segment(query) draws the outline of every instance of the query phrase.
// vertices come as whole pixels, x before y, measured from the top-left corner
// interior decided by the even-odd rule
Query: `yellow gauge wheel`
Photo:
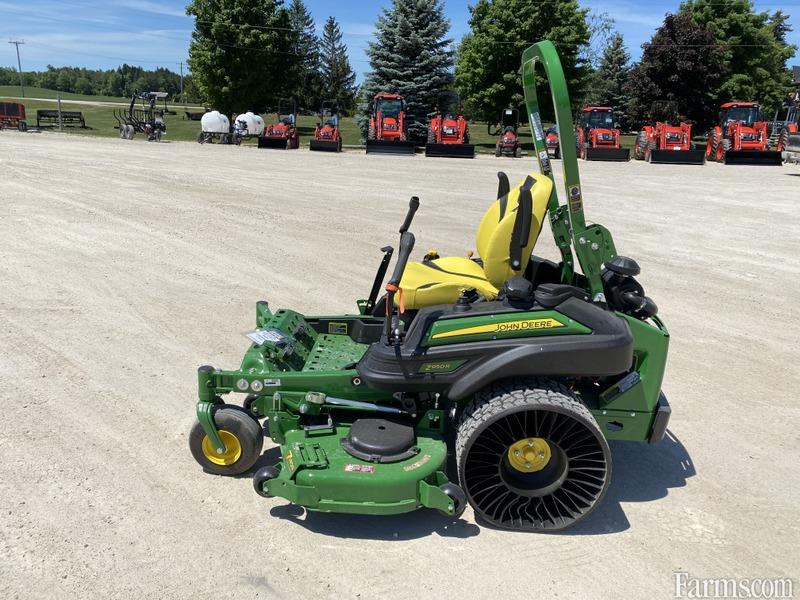
[[[510,445],[508,451],[508,460],[511,467],[520,472],[525,473],[531,473],[541,471],[549,463],[551,456],[551,447],[545,439],[536,437],[532,437],[519,440]]]
[[[201,445],[203,454],[211,463],[222,466],[226,466],[231,465],[237,462],[241,456],[242,450],[241,445],[237,437],[232,433],[226,430],[219,430],[219,434],[220,438],[225,445],[226,451],[219,455],[208,436],[204,436]]]

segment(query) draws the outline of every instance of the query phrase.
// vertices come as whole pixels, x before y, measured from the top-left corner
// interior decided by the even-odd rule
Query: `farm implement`
[[[280,446],[280,460],[257,469],[252,482],[259,496],[283,498],[310,511],[388,515],[429,507],[455,519],[470,505],[486,524],[511,530],[556,531],[581,522],[601,503],[611,478],[611,454],[607,440],[660,441],[666,429],[671,410],[661,390],[670,338],[653,302],[636,279],[640,269],[635,260],[618,255],[609,230],[598,224],[586,225],[566,81],[554,45],[545,41],[530,46],[522,56],[522,73],[527,111],[531,118],[539,170],[513,185],[503,173],[476,234],[477,256],[443,257],[430,250],[422,262],[409,261],[416,242],[410,228],[420,200],[412,198],[402,226],[394,269],[379,294],[395,250],[386,246],[368,297],[357,301],[357,314],[309,316],[287,309],[272,310],[266,301],[256,302],[255,328],[246,334],[251,342],[238,370],[199,367],[197,417],[188,439],[192,455],[207,472],[234,476],[252,469],[261,456],[264,431]],[[560,202],[544,142],[534,70],[539,64],[548,78],[560,133],[566,201]],[[546,219],[562,255],[558,263],[532,255]],[[447,454],[454,454],[454,473],[447,471]]]
[[[415,155],[415,144],[407,139],[407,125],[404,98],[398,94],[380,93],[373,97],[371,104],[371,115],[369,123],[366,144],[366,153]]]
[[[13,102],[0,102],[0,130],[10,128],[16,129],[21,132],[27,131],[26,112],[24,104]]]
[[[338,102],[334,101],[327,101],[322,103],[319,113],[320,120],[317,124],[312,138],[310,142],[310,151],[342,152],[342,140],[339,127],[340,111]]]
[[[501,113],[501,118],[499,123],[494,125],[487,123],[487,132],[490,137],[500,136],[496,141],[495,152],[495,157],[508,156],[519,158],[522,156],[522,146],[519,133],[520,127],[520,123],[519,110],[515,108],[505,108]]]
[[[133,92],[128,110],[114,109],[113,115],[118,124],[114,127],[119,130],[119,138],[133,140],[136,133],[141,133],[147,136],[147,141],[161,141],[162,136],[167,132],[163,117],[165,113],[167,92]],[[158,100],[164,101],[164,108],[156,108]],[[141,107],[136,107],[137,100],[141,100]]]
[[[620,144],[620,131],[614,119],[614,110],[610,107],[587,106],[582,111],[577,131],[577,144],[579,157],[587,160],[610,161],[627,161],[631,158],[629,148],[622,148]]]
[[[426,157],[474,158],[475,154],[475,146],[469,143],[469,125],[461,110],[460,100],[457,94],[452,93],[442,97],[436,110],[427,115],[429,120],[425,153]]]
[[[708,159],[726,164],[766,165],[780,166],[782,162],[781,151],[770,150],[767,122],[761,118],[759,104],[752,102],[730,102],[722,105],[719,117],[719,124],[712,129],[707,138],[706,155]]]
[[[297,114],[296,105],[294,99],[280,99],[277,110],[277,122],[266,125],[263,129],[262,133],[258,138],[258,148],[287,149],[295,149],[299,148],[299,132],[297,128]]]
[[[705,149],[697,149],[692,142],[692,128],[691,124],[682,120],[678,114],[675,103],[669,102],[656,102],[651,108],[650,115],[654,121],[643,126],[636,139],[634,147],[634,158],[656,164],[662,163],[673,164],[692,164],[701,165],[705,163]]]

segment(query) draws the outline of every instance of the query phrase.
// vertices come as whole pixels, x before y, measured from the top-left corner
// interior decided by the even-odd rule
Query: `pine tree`
[[[592,89],[589,96],[589,101],[594,104],[614,107],[617,121],[624,122],[628,107],[629,99],[626,88],[630,70],[630,56],[626,50],[622,35],[617,33],[611,39],[602,55],[598,69],[592,75]]]
[[[320,71],[321,87],[323,91],[323,100],[337,100],[344,111],[349,112],[354,108],[355,98],[355,74],[352,69],[347,54],[347,47],[342,41],[342,36],[340,28],[334,17],[330,16],[326,21],[320,43]]]
[[[397,93],[405,97],[409,130],[409,138],[416,141],[425,140],[427,131],[427,114],[433,110],[443,92],[449,89],[452,83],[453,52],[449,48],[452,40],[445,37],[449,29],[449,22],[444,16],[442,0],[392,0],[391,7],[383,10],[376,23],[376,42],[370,42],[367,52],[371,68],[362,87],[359,122],[365,137],[368,122],[369,102],[374,95],[380,92]]]
[[[313,18],[302,0],[293,0],[287,9],[292,30],[296,33],[296,40],[293,49],[299,59],[297,66],[298,71],[296,76],[297,84],[292,94],[301,107],[316,110],[320,102],[320,54],[319,41],[315,33],[315,26]]]

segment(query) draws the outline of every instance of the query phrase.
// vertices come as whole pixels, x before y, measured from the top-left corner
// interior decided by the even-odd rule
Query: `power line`
[[[21,94],[23,98],[25,97],[24,80],[23,71],[22,73],[21,65],[19,49],[19,45],[25,44],[24,40],[9,40],[8,44],[14,44],[16,47],[16,51],[18,62],[18,67],[20,80]]]

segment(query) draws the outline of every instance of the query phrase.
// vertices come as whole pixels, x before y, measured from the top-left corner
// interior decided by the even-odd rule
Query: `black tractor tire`
[[[521,145],[517,145],[514,151],[514,154],[515,158],[521,158],[522,156],[522,149]]]
[[[645,153],[647,162],[650,163],[652,160],[652,151],[657,148],[656,147],[656,143],[653,139],[647,143],[646,153],[645,151]]]
[[[214,421],[226,445],[230,444],[225,454],[219,456],[215,453],[210,441],[197,420],[190,431],[189,440],[190,450],[196,461],[208,472],[221,475],[238,475],[247,471],[252,467],[260,456],[263,445],[263,432],[259,424],[239,406],[223,405],[214,411]]]
[[[496,146],[495,151],[495,155],[496,157],[500,157],[502,155],[502,151],[500,147],[501,146]]]
[[[787,129],[784,129],[781,133],[779,137],[776,150],[783,152],[785,152],[788,145],[788,141],[789,133]]]
[[[374,141],[376,138],[376,133],[374,128],[371,124],[368,129],[367,138],[370,141]]]
[[[723,162],[723,164],[725,159],[725,155],[731,148],[731,141],[727,138],[722,140],[722,155],[719,159],[719,162]]]
[[[536,531],[558,531],[574,525],[587,517],[601,502],[609,485],[611,474],[611,457],[607,441],[588,408],[567,388],[551,380],[532,378],[515,378],[495,384],[477,394],[463,410],[457,429],[456,460],[460,484],[477,516],[491,525],[502,529]]]
[[[263,484],[270,480],[277,478],[281,472],[276,467],[272,466],[265,466],[256,471],[253,477],[253,486],[257,494],[268,499],[271,495],[263,491]]]
[[[27,132],[28,127],[26,121],[19,121],[18,124],[18,131],[23,132]]]
[[[427,133],[427,144],[434,144],[436,143],[436,139],[435,134],[432,128],[430,127],[429,126]]]
[[[555,159],[559,159],[561,158],[560,147],[557,147],[554,151],[553,158]]]

